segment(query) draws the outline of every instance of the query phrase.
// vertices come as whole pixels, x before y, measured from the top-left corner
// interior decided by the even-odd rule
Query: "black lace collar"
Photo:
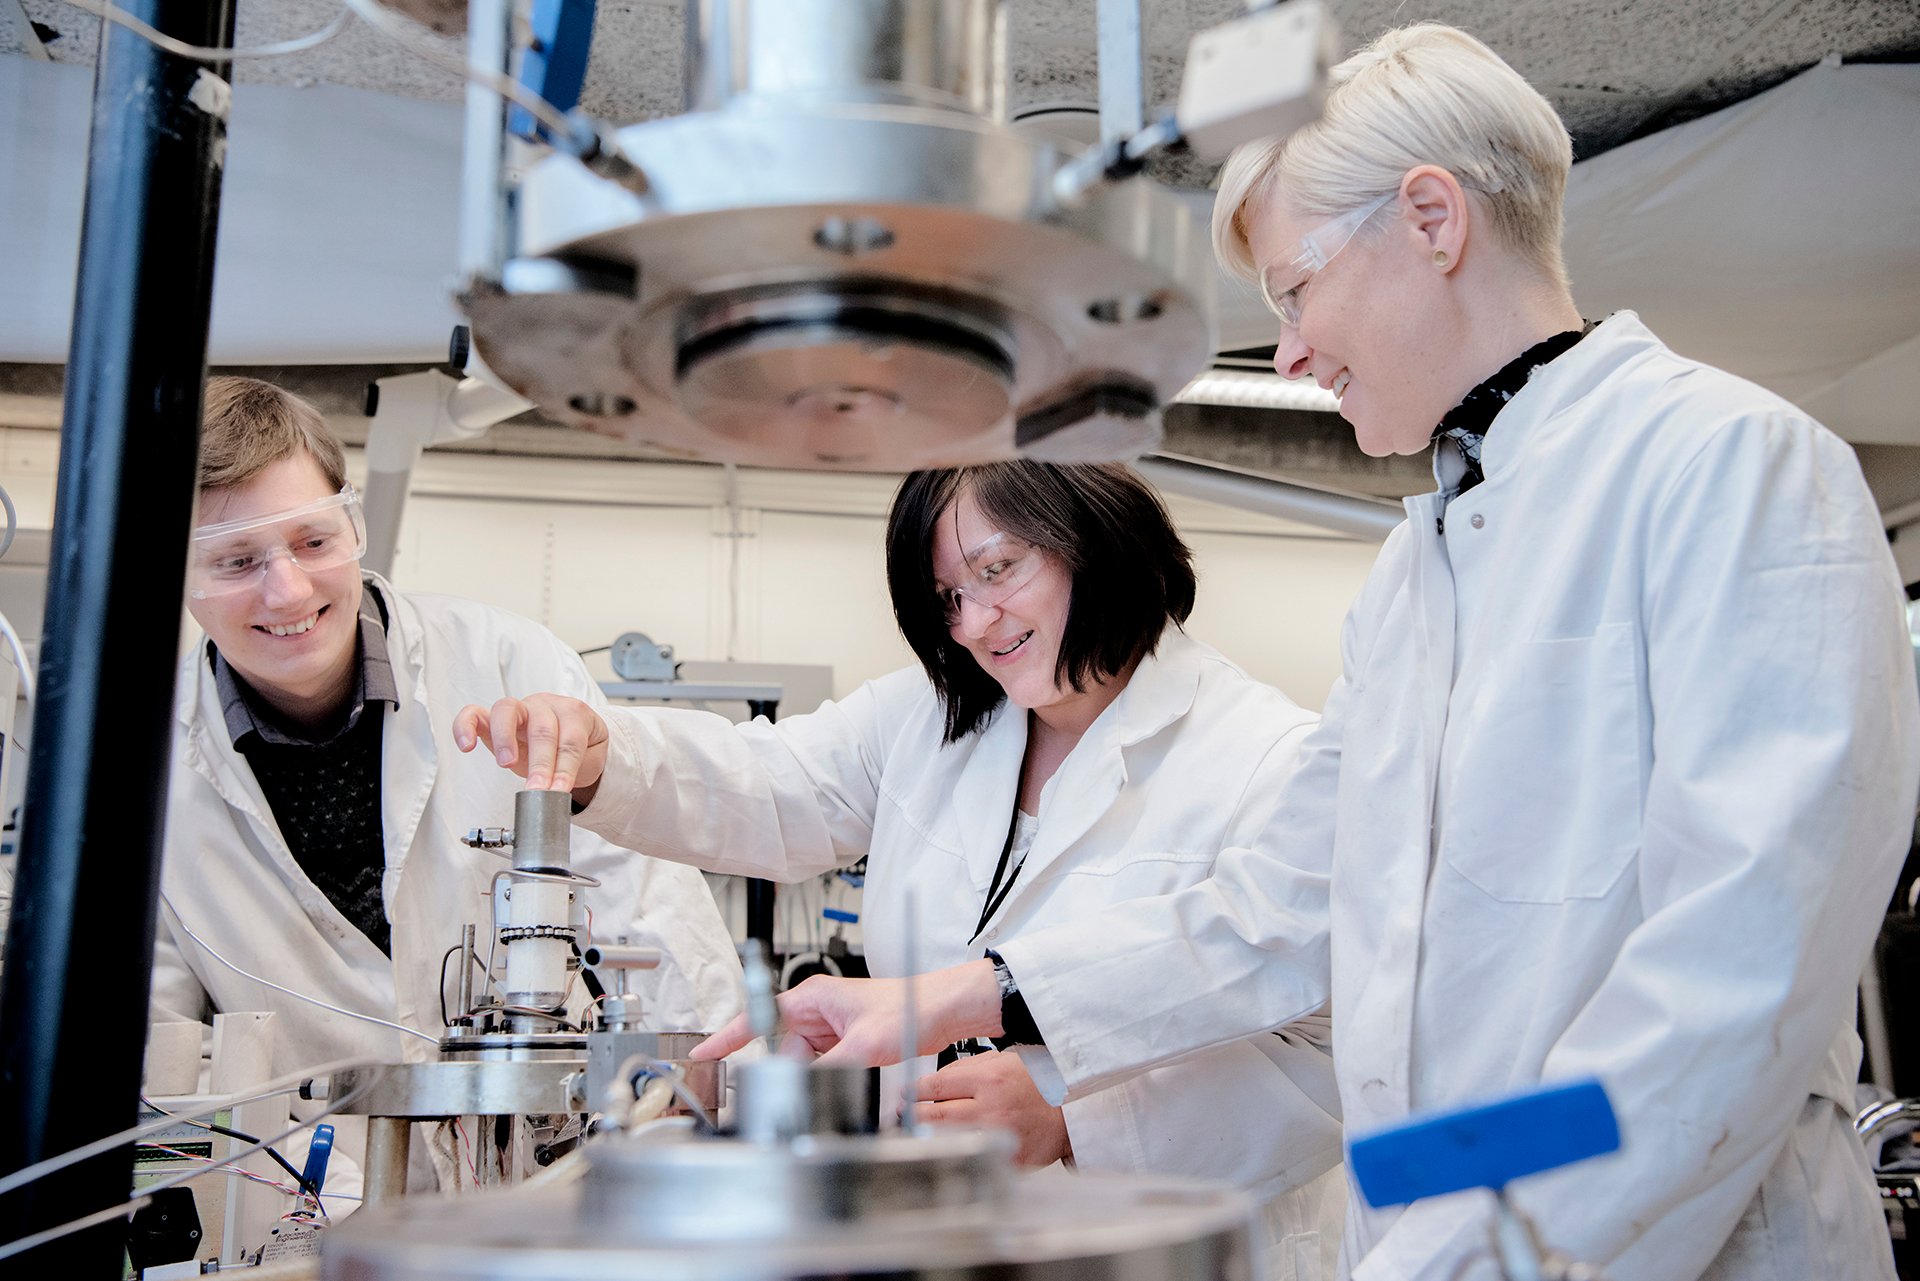
[[[1485,438],[1498,414],[1539,369],[1565,353],[1595,327],[1589,321],[1580,329],[1561,332],[1533,345],[1467,393],[1465,397],[1443,417],[1432,438],[1437,448],[1444,439],[1452,441],[1465,464],[1465,473],[1450,497],[1466,492],[1484,479],[1480,457]]]

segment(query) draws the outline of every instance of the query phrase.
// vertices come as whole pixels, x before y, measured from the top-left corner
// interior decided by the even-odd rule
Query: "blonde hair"
[[[1247,216],[1281,190],[1290,209],[1302,215],[1339,215],[1396,192],[1406,171],[1424,164],[1440,165],[1482,200],[1498,237],[1563,287],[1567,280],[1561,253],[1564,191],[1572,160],[1571,139],[1553,107],[1497,54],[1473,36],[1441,23],[1421,23],[1388,31],[1334,68],[1322,118],[1288,136],[1251,143],[1236,150],[1222,171],[1211,225],[1216,256],[1229,273],[1252,281],[1258,274],[1248,246]]]
[[[247,377],[213,376],[206,381],[198,481],[201,490],[221,490],[246,484],[268,467],[303,450],[313,458],[330,486],[339,489],[347,483],[343,448],[316,407],[304,399],[264,381]]]

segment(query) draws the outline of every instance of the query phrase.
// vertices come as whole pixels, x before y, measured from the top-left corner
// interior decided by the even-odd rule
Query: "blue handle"
[[[577,105],[586,74],[597,0],[535,0],[530,15],[532,45],[523,51],[518,79],[521,84],[564,114]],[[508,131],[518,136],[532,138],[544,136],[530,113],[517,105],[509,108]]]
[[[1492,1102],[1421,1117],[1350,1142],[1348,1168],[1368,1204],[1375,1208],[1402,1205],[1423,1198],[1474,1188],[1501,1188],[1513,1180],[1618,1150],[1620,1139],[1615,1113],[1598,1079],[1538,1089]]]
[[[314,1130],[302,1175],[303,1182],[309,1183],[317,1194],[324,1185],[336,1128],[330,1124],[320,1124]]]
[[[841,909],[827,908],[822,911],[823,918],[840,923],[857,923],[859,917],[857,913]]]

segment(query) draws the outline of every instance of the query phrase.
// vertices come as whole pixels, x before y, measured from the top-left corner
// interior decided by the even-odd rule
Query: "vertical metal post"
[[[0,1173],[15,1171],[135,1123],[144,1046],[170,753],[175,647],[169,642],[180,606],[195,479],[228,97],[225,67],[207,67],[167,54],[116,26],[104,29],[96,71],[87,185],[65,399],[39,690],[0,1009]],[[0,1240],[15,1240],[127,1200],[131,1184],[130,1154],[123,1149],[76,1165],[0,1198]],[[127,1224],[118,1218],[9,1261],[8,1273],[107,1281],[122,1274]],[[126,0],[129,11],[171,36],[205,47],[231,45],[233,0]],[[99,1018],[99,995],[104,988],[133,995],[132,1008]]]
[[[746,918],[745,923],[747,939],[762,943],[770,962],[776,955],[775,926],[777,887],[773,882],[757,878],[748,878],[746,885]],[[753,717],[765,716],[771,723],[777,716],[777,700],[747,700],[750,713]]]
[[[363,1185],[364,1204],[371,1207],[405,1196],[410,1158],[412,1122],[409,1118],[373,1116],[368,1118]]]
[[[459,272],[463,289],[477,280],[498,281],[505,261],[512,253],[511,219],[505,187],[507,105],[493,90],[475,82],[467,85],[460,211]],[[513,8],[512,0],[470,0],[467,61],[472,68],[490,75],[510,75],[510,36]]]
[[[1097,21],[1097,72],[1102,143],[1130,137],[1142,129],[1146,114],[1146,76],[1142,0],[1098,0]]]

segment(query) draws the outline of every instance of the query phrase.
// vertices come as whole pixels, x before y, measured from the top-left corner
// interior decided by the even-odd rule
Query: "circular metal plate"
[[[1011,412],[1013,362],[1001,339],[959,319],[885,294],[838,296],[810,292],[721,308],[722,318],[690,336],[679,348],[679,403],[689,416],[729,442],[795,444],[825,465],[851,468],[886,465],[887,447],[901,437],[979,439]]]
[[[562,1114],[580,1109],[569,1097],[568,1076],[585,1068],[584,1052],[569,1057],[511,1061],[465,1060],[382,1065],[333,1073],[329,1088],[331,1098],[346,1101],[336,1109],[343,1114],[427,1119],[467,1115]]]
[[[440,1199],[415,1198],[364,1210],[329,1232],[322,1262],[323,1281],[744,1281],[864,1276],[979,1281],[1253,1281],[1257,1260],[1251,1200],[1218,1186],[1159,1179],[1042,1174],[1020,1176],[1013,1195],[983,1214],[975,1207],[956,1213],[934,1210],[857,1222],[833,1221],[774,1239],[719,1236],[705,1241],[611,1237],[584,1213],[581,1186]]]
[[[1048,183],[1061,158],[1050,144],[957,112],[871,104],[782,113],[746,105],[634,125],[620,132],[620,147],[648,172],[648,201],[596,179],[571,160],[538,164],[520,188],[522,252],[636,269],[634,293],[581,285],[574,306],[563,289],[524,294],[478,287],[466,299],[479,352],[504,380],[559,419],[677,454],[763,465],[903,469],[1016,457],[1015,421],[1119,372],[1168,402],[1210,358],[1213,269],[1205,233],[1179,196],[1139,179],[1097,192],[1083,209],[1048,211]],[[931,352],[920,341],[895,344],[903,375],[891,378],[870,345],[830,326],[810,333],[810,345],[755,337],[729,363],[684,379],[683,347],[717,306],[762,295],[872,296],[939,297],[967,319],[966,332],[988,323],[1012,366],[1005,385],[961,351]],[[1156,420],[1141,418],[1134,431],[1100,432],[1099,446],[1121,456],[1152,443]],[[781,424],[754,432],[753,420],[771,405]],[[1007,412],[980,429],[1004,394]]]

